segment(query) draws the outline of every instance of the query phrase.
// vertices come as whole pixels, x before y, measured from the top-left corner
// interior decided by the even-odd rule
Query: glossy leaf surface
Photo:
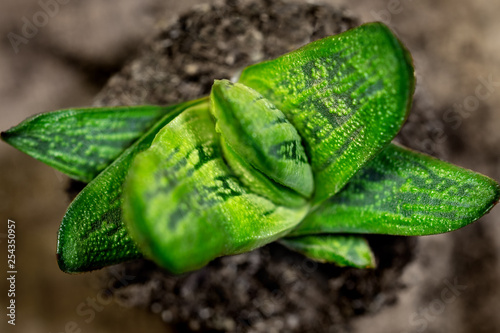
[[[308,215],[292,234],[301,235],[316,233],[374,233],[398,235],[424,235],[448,232],[462,227],[476,220],[489,211],[499,199],[500,195],[499,185],[492,179],[474,172],[399,146],[392,144],[386,148],[353,177],[343,190],[322,204]]]
[[[303,139],[308,153],[315,179],[315,202],[320,202],[339,191],[362,166],[392,140],[407,117],[414,88],[414,77],[411,56],[388,28],[379,22],[364,25],[341,34],[325,38],[311,43],[297,50],[273,60],[250,66],[243,71],[239,81],[257,91],[274,103],[286,116],[295,127]]]
[[[117,107],[70,109],[39,114],[2,133],[2,139],[16,148],[77,180],[89,182],[119,156],[122,152],[142,135],[166,114],[170,112],[171,107],[151,106],[125,106]]]
[[[308,205],[298,208],[285,208],[251,192],[230,171],[222,157],[219,137],[215,130],[215,124],[207,107],[203,105],[185,111],[161,130],[158,134],[150,148],[137,156],[130,170],[125,189],[124,216],[129,232],[145,255],[176,274],[200,268],[216,257],[249,251],[280,238],[300,222],[307,212]]]
[[[255,193],[266,198],[279,205],[296,207],[305,205],[307,202],[305,198],[292,190],[276,183],[254,168],[250,165],[241,157],[221,138],[222,154],[233,174],[238,177],[241,182]]]
[[[238,83],[234,84],[226,80],[221,80],[214,83],[210,97],[211,103],[211,111],[215,117],[217,129],[222,135],[229,146],[249,164],[274,181],[297,192],[306,197],[310,197],[313,193],[314,183],[311,168],[309,164],[299,135],[293,125],[286,119],[285,115],[268,100],[254,90]]]
[[[71,204],[63,219],[59,230],[57,250],[58,262],[61,269],[66,272],[80,272],[96,269],[142,256],[135,244],[129,237],[122,220],[122,186],[132,161],[137,153],[148,148],[159,130],[187,108],[201,104],[208,105],[207,98],[171,106],[164,117],[151,129],[147,133],[124,152],[108,167],[83,189]]]
[[[334,263],[340,266],[347,266],[359,268],[373,268],[376,266],[373,254],[367,241],[363,237],[357,236],[331,235],[314,235],[312,236],[306,236],[281,239],[279,242],[289,248],[304,255],[309,258],[322,263]]]

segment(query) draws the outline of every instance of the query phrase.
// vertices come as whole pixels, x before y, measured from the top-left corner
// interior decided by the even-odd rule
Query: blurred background
[[[140,50],[141,44],[147,42],[159,21],[171,21],[179,14],[204,1],[116,0],[103,1],[55,0],[1,0],[0,8],[0,131],[5,130],[34,114],[69,107],[88,106],[109,78]],[[390,0],[323,0],[327,4],[344,7],[363,22],[383,21],[393,29],[410,50],[415,60],[419,92],[426,107],[435,111],[435,118],[429,124],[432,137],[418,144],[422,150],[500,180],[500,27],[500,2],[487,0],[472,1]],[[69,202],[67,194],[68,177],[0,142],[0,259],[7,256],[7,218],[16,221],[17,248],[16,327],[8,326],[5,314],[8,284],[4,277],[0,283],[0,332],[105,332],[168,331],[159,317],[147,309],[126,309],[109,300],[104,306],[91,307],[92,299],[105,297],[99,288],[103,284],[98,273],[69,275],[59,271],[55,258],[56,232]],[[404,272],[403,281],[407,286],[401,294],[399,302],[373,315],[366,315],[353,324],[353,330],[361,332],[500,332],[500,318],[496,313],[500,300],[500,266],[498,261],[500,248],[500,207],[477,223],[451,234],[422,237],[416,259]],[[0,277],[7,271],[6,258],[0,261]]]

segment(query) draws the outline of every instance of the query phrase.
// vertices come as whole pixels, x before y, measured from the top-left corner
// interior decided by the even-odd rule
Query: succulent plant
[[[74,109],[45,113],[29,119],[1,134],[4,141],[76,179],[89,183],[71,204],[61,224],[57,247],[59,267],[65,272],[82,272],[145,256],[175,274],[201,268],[216,257],[246,252],[275,241],[316,260],[361,268],[375,267],[373,255],[363,234],[426,235],[452,231],[473,222],[491,209],[500,197],[500,186],[490,178],[391,143],[405,121],[411,106],[415,83],[412,61],[409,52],[386,26],[380,23],[371,23],[312,43],[276,59],[252,65],[244,69],[238,81],[215,80],[210,96],[170,106],[138,106]]]

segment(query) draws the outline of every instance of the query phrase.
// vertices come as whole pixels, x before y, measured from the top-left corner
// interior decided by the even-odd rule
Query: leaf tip
[[[0,139],[5,142],[9,144],[10,144],[11,138],[13,137],[13,133],[12,133],[11,129],[9,130],[0,132]]]
[[[370,257],[367,263],[363,268],[368,269],[375,269],[377,268],[377,264],[374,254],[373,256],[373,252],[370,252]]]
[[[77,261],[75,261],[76,256],[75,255],[76,249],[71,246],[71,239],[68,240],[63,226],[61,226],[59,230],[57,245],[56,256],[57,262],[60,269],[62,271],[69,274],[81,272],[83,271]]]
[[[57,263],[61,271],[66,272],[64,273],[72,274],[77,273],[82,271],[78,269],[77,269],[75,265],[71,263],[71,259],[66,256],[64,252],[59,250],[56,253],[56,255]]]
[[[66,262],[63,258],[65,257],[59,252],[57,252],[56,255],[57,262],[60,269],[62,271],[66,273],[74,273],[66,263]]]
[[[488,213],[499,203],[500,199],[500,184],[496,181],[495,180],[488,177],[488,179],[492,188],[492,192],[491,201],[488,207],[486,207],[484,212],[483,215]]]

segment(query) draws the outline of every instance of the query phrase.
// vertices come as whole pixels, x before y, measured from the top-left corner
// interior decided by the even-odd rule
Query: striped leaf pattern
[[[211,110],[217,121],[217,129],[231,148],[252,166],[276,182],[297,192],[305,197],[309,197],[313,194],[314,184],[311,168],[309,164],[299,135],[294,127],[288,121],[282,112],[275,107],[272,103],[256,91],[238,83],[234,84],[226,80],[214,82],[210,98],[211,102]]]
[[[239,178],[241,182],[255,193],[266,198],[279,205],[294,207],[304,206],[308,202],[305,198],[294,191],[286,187],[276,183],[254,168],[234,151],[225,141],[221,136],[221,144],[223,157],[234,175]]]
[[[348,184],[336,195],[330,198],[309,214],[291,235],[303,235],[319,233],[368,233],[400,235],[422,235],[442,233],[458,229],[476,220],[489,211],[498,202],[500,195],[500,187],[494,180],[479,174],[396,145],[392,144],[386,148],[352,178]]]
[[[279,206],[267,199],[255,194],[243,185],[230,171],[222,157],[219,138],[215,130],[215,124],[206,105],[200,105],[199,107],[188,109],[163,128],[158,134],[150,148],[137,156],[130,170],[125,187],[124,212],[125,221],[133,239],[137,242],[144,254],[172,272],[181,273],[200,268],[216,257],[249,251],[282,237],[302,220],[308,209],[307,205],[297,208],[290,208]]]
[[[89,182],[110,164],[129,146],[165,115],[171,111],[172,107],[150,106],[125,106],[123,107],[70,109],[44,113],[25,120],[21,124],[2,133],[3,140],[18,149],[77,180]]]
[[[414,88],[414,74],[410,55],[388,28],[380,23],[370,23],[335,36],[328,37],[309,44],[300,49],[270,61],[257,64],[246,68],[239,79],[240,82],[258,91],[276,105],[286,116],[295,127],[305,142],[315,179],[315,203],[320,202],[339,191],[362,166],[392,140],[407,117]]]
[[[357,236],[331,235],[314,235],[310,236],[283,238],[279,242],[290,249],[300,253],[313,260],[323,263],[334,263],[340,266],[347,266],[359,268],[374,268],[376,265],[374,256],[367,241],[363,237]]]
[[[88,271],[139,257],[141,254],[125,229],[122,219],[122,186],[132,161],[137,153],[148,148],[156,135],[161,129],[179,114],[187,108],[201,104],[208,105],[207,98],[184,103],[170,107],[168,112],[157,124],[126,150],[109,166],[81,191],[71,204],[66,213],[59,229],[57,251],[59,267],[66,272],[79,272]]]

